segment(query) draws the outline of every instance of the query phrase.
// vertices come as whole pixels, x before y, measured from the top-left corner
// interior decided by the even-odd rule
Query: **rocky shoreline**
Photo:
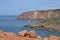
[[[50,37],[46,37],[42,38],[41,36],[37,36],[35,31],[33,30],[32,30],[28,32],[26,31],[28,30],[24,30],[18,33],[18,35],[15,34],[11,32],[5,32],[1,30],[0,31],[0,40],[60,40],[60,37],[59,37],[52,35],[48,36]]]

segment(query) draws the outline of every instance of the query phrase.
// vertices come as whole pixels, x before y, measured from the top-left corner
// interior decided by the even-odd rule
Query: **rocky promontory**
[[[41,22],[30,24],[29,24],[23,27],[35,28],[42,29],[46,29],[52,31],[56,31],[60,32],[60,14],[58,17],[54,17],[50,18],[47,20],[45,20]]]
[[[37,36],[35,31],[33,30],[32,30],[28,32],[26,31],[28,30],[24,30],[18,33],[20,34],[17,35],[11,32],[5,32],[1,30],[0,31],[0,40],[60,40],[60,37],[59,37],[52,35],[48,36],[50,37],[46,37],[42,38],[41,36]]]
[[[24,12],[20,15],[19,15],[17,19],[20,20],[35,20],[44,19],[44,20],[49,18],[56,17],[60,15],[60,9],[54,9],[52,10],[40,10],[32,11]]]

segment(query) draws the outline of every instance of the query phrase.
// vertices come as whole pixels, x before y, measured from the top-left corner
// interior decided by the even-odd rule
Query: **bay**
[[[33,28],[24,28],[25,25],[31,24],[43,21],[41,20],[16,20],[18,16],[19,15],[0,15],[0,30],[3,30],[7,32],[14,32],[12,33],[19,34],[17,33],[23,30],[27,30],[30,31],[31,30],[35,30],[37,35],[39,35],[43,37],[48,36],[52,34],[53,35],[60,36],[60,33],[55,31],[43,30],[33,29],[35,28],[31,29]]]

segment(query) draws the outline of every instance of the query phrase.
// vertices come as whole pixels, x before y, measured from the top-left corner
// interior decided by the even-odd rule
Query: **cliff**
[[[55,36],[53,35],[48,36],[50,37],[46,37],[42,38],[41,36],[36,36],[35,32],[36,31],[32,30],[28,32],[26,31],[28,30],[25,30],[18,33],[20,34],[17,35],[11,32],[5,32],[1,30],[0,31],[0,40],[60,40],[60,37]]]
[[[44,20],[49,18],[56,17],[60,15],[60,9],[55,9],[53,10],[40,10],[32,11],[24,12],[20,15],[19,15],[17,19],[20,20],[30,20],[28,19],[32,20],[35,20],[36,18],[36,20],[40,19],[44,19]]]

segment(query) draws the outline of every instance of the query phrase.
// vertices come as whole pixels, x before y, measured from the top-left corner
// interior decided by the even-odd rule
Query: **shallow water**
[[[18,34],[19,31],[25,30],[24,26],[30,24],[38,22],[41,22],[43,20],[17,20],[15,19],[19,16],[15,15],[17,16],[11,15],[4,15],[2,16],[1,14],[0,19],[0,30],[3,30],[7,32],[12,32],[16,34]],[[43,37],[48,36],[52,34],[58,36],[60,36],[60,33],[55,31],[42,30],[35,29],[33,28],[33,30],[35,30],[37,35],[39,35]],[[26,28],[26,30],[29,30],[27,31],[32,30],[32,28]]]

